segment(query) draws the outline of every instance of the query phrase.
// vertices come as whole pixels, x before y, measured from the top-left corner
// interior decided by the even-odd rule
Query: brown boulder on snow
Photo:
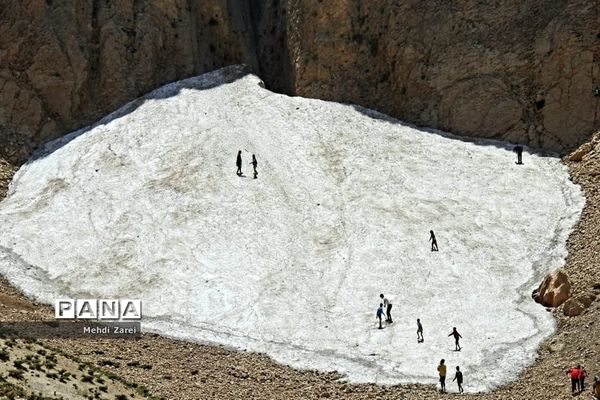
[[[554,271],[548,275],[540,285],[539,288],[534,291],[532,295],[535,301],[546,307],[557,307],[566,301],[569,297],[571,293],[571,285],[567,276],[563,271]]]

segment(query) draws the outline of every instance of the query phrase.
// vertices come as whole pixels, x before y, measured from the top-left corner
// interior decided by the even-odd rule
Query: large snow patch
[[[445,357],[450,373],[460,364],[470,391],[488,389],[507,381],[534,359],[537,345],[555,329],[551,315],[530,300],[530,291],[545,273],[563,264],[566,240],[583,207],[584,199],[558,158],[525,153],[523,166],[517,166],[509,145],[489,142],[474,143],[438,133],[426,132],[360,107],[275,94],[263,89],[259,79],[234,66],[212,73],[167,85],[111,114],[97,124],[54,142],[17,172],[8,197],[0,204],[0,271],[31,296],[48,303],[59,297],[96,298],[141,298],[144,303],[144,328],[186,339],[213,342],[266,353],[281,362],[297,367],[341,371],[353,382],[436,382],[436,364]],[[395,323],[376,330],[375,312],[381,292],[393,298]],[[464,337],[462,352],[455,352],[449,333],[454,325]],[[235,154],[243,149],[245,179],[235,175]],[[253,180],[248,162],[253,152],[258,156],[259,179]],[[440,251],[431,253],[428,241],[430,228],[437,233]],[[416,343],[416,318],[424,323],[425,343]]]

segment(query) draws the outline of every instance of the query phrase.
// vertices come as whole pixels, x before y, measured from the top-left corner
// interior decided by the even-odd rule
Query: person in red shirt
[[[572,393],[574,394],[579,393],[579,386],[580,372],[580,366],[578,366],[572,368],[567,371],[567,375],[569,375],[571,379],[572,389]]]
[[[587,376],[587,371],[586,371],[584,366],[581,366],[580,370],[579,379],[579,386],[580,392],[583,392],[585,389],[585,379]]]

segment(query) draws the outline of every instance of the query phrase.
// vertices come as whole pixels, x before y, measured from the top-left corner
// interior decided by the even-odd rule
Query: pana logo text
[[[142,307],[141,300],[131,299],[59,299],[55,301],[55,319],[62,319],[102,320],[140,320],[142,317]]]

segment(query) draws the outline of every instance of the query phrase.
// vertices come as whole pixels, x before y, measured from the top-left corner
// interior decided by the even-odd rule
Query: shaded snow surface
[[[561,266],[566,254],[565,242],[585,202],[558,158],[525,153],[523,166],[517,166],[510,145],[496,142],[473,143],[439,133],[426,132],[360,107],[276,94],[262,88],[259,79],[235,66],[162,87],[87,128],[54,142],[17,172],[8,197],[1,204],[0,271],[31,296],[48,303],[59,297],[96,298],[141,298],[144,304],[144,328],[184,339],[213,342],[267,354],[293,367],[338,370],[352,382],[403,383],[436,383],[438,361],[445,357],[450,378],[456,364],[463,367],[467,391],[488,390],[517,376],[518,370],[534,360],[537,345],[555,329],[552,316],[530,299],[530,292],[546,272]],[[394,323],[378,331],[374,317],[381,292],[393,298]],[[454,325],[463,336],[463,351],[455,352],[449,333]],[[243,149],[245,179],[235,175],[236,150]],[[253,152],[258,156],[259,179],[254,180],[248,163]],[[416,344],[416,318],[423,320],[425,343]],[[440,252],[430,252],[429,229],[436,231]]]

